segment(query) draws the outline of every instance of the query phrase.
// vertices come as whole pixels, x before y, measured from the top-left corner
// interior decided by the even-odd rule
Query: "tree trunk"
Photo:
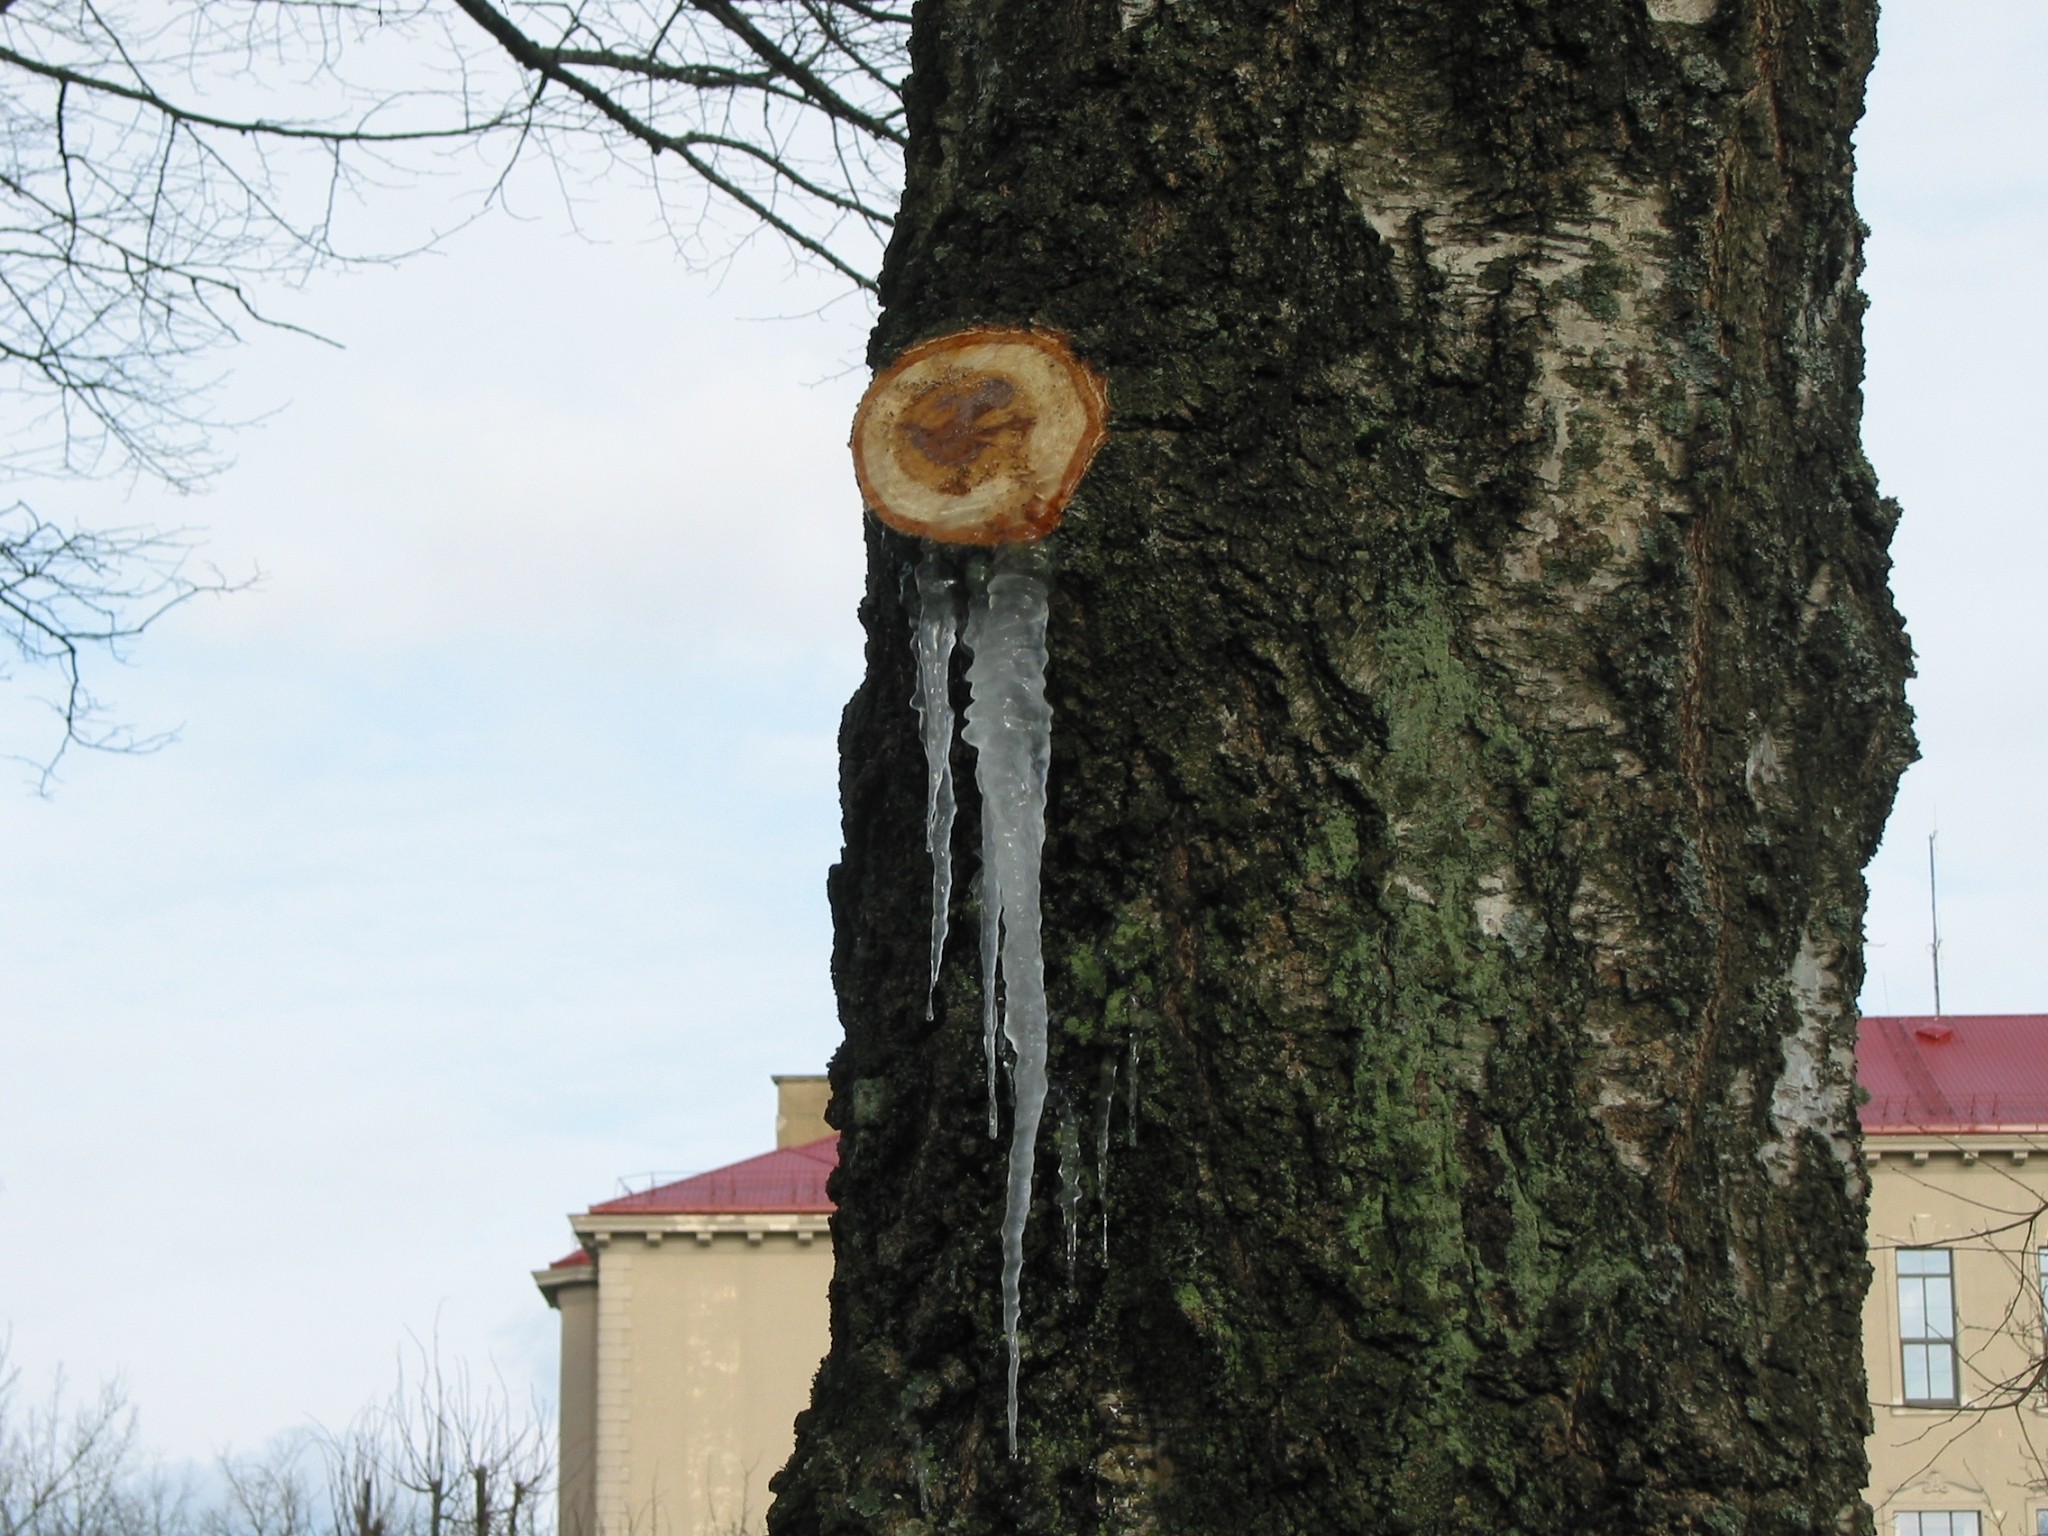
[[[1020,1456],[1006,1454],[998,1234],[1005,1148],[985,1135],[972,880],[962,880],[935,1021],[925,1021],[928,867],[903,576],[916,544],[869,526],[868,673],[842,728],[845,856],[830,880],[844,1041],[831,1073],[842,1142],[831,1348],[769,1524],[781,1536],[833,1533],[1867,1532],[1859,1308],[1867,1280],[1852,1057],[1866,863],[1912,748],[1902,690],[1910,656],[1885,584],[1894,522],[1859,446],[1862,304],[1850,140],[1875,42],[1870,0],[921,0],[910,89],[913,153],[872,359],[974,321],[1052,326],[1109,378],[1113,433],[1057,534],[1049,693],[1055,712],[1044,908],[1054,1087],[1027,1244]],[[1063,1117],[1086,1148],[1084,1243],[1069,1276],[1054,1165]],[[979,846],[970,754],[960,749],[962,870]],[[1093,1127],[1112,1083],[1115,1137],[1098,1192]]]

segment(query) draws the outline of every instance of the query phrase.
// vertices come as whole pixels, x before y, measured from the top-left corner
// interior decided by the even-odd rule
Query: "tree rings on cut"
[[[910,347],[874,379],[857,410],[851,439],[856,473],[865,502],[886,525],[902,532],[945,543],[987,545],[1034,539],[1051,532],[1105,437],[1108,392],[1101,376],[1073,354],[1062,337],[1038,330],[978,326]]]

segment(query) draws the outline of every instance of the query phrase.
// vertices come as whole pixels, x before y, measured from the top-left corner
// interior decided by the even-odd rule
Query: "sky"
[[[207,557],[254,589],[180,611],[100,683],[126,720],[180,735],[151,758],[73,757],[51,796],[0,768],[0,1328],[30,1381],[120,1379],[164,1455],[201,1458],[313,1420],[335,1425],[387,1389],[406,1340],[426,1337],[522,1393],[552,1394],[553,1322],[527,1274],[572,1246],[563,1214],[615,1193],[621,1176],[712,1167],[772,1144],[772,1073],[821,1070],[835,1042],[823,876],[838,850],[834,729],[859,673],[860,512],[843,451],[869,313],[761,244],[713,273],[685,269],[623,188],[584,209],[584,240],[537,196],[403,265],[324,279],[291,298],[290,315],[345,344],[263,336],[236,353],[224,405],[261,421],[232,438],[237,464],[200,496],[106,483],[42,488],[41,504],[99,521],[203,528]],[[2048,635],[2034,591],[2048,567],[2048,490],[2035,462],[2048,410],[2042,257],[2048,243],[2048,10],[2028,0],[1888,0],[1859,157],[1859,202],[1871,229],[1867,444],[1886,491],[1905,503],[1895,583],[1920,659],[1912,690],[1922,747],[1873,870],[1867,1010],[1930,1008],[1926,836],[1939,824],[1943,1001],[1949,1012],[2048,1011],[2048,967],[2031,941],[2048,849],[2039,767],[2048,744]],[[0,692],[0,740],[41,728],[30,685]]]
[[[2048,627],[2041,622],[2048,567],[2048,485],[2038,465],[2048,407],[2040,360],[2048,354],[2048,90],[2048,8],[2020,0],[1886,0],[1866,120],[1858,136],[1860,211],[1869,225],[1866,444],[1883,486],[1906,510],[1894,546],[1894,586],[1916,649],[1919,675],[1909,689],[1923,756],[1903,781],[1884,845],[1872,866],[1865,1009],[1902,1014],[1932,1010],[1927,837],[1938,831],[1942,1004],[1949,1013],[2048,1011],[2048,951],[2038,932],[2048,873],[2048,797],[2041,792],[2048,755]]]

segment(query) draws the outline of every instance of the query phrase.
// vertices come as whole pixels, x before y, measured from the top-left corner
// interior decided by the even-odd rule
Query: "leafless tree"
[[[558,155],[593,142],[616,160],[631,152],[651,161],[665,202],[683,188],[688,217],[670,227],[692,239],[710,199],[721,200],[859,287],[870,290],[898,196],[904,135],[901,89],[907,66],[908,8],[845,0],[695,0],[672,3],[455,0],[460,10],[521,70],[524,90],[516,108],[503,109],[522,135]]]
[[[278,323],[257,297],[343,257],[332,239],[335,210],[404,147],[447,143],[492,126],[471,116],[466,99],[417,103],[405,93],[376,92],[327,67],[375,24],[353,5],[123,5],[117,0],[0,0],[0,478],[133,471],[187,489],[219,469],[207,359],[249,325]],[[116,655],[171,608],[228,584],[192,569],[188,540],[154,529],[95,529],[60,524],[19,499],[0,512],[0,633],[14,668],[55,673],[58,746],[35,763],[44,786],[70,746],[136,751],[161,742],[108,723],[84,671],[93,653]]]
[[[60,1379],[41,1403],[23,1403],[18,1378],[0,1350],[0,1536],[552,1536],[552,1430],[543,1413],[516,1405],[502,1383],[479,1389],[466,1370],[422,1349],[388,1398],[368,1407],[343,1430],[285,1434],[258,1453],[222,1457],[202,1496],[168,1477],[141,1451],[134,1412],[116,1383],[75,1400]]]
[[[465,1368],[444,1362],[435,1348],[417,1349],[389,1399],[366,1410],[343,1431],[324,1437],[332,1536],[536,1536],[552,1518],[545,1496],[553,1484],[552,1438],[544,1416],[517,1406],[501,1382],[479,1387]]]
[[[395,1487],[389,1476],[381,1421],[364,1414],[343,1431],[325,1436],[323,1444],[330,1523],[337,1536],[396,1536],[400,1526]]]
[[[199,1511],[193,1536],[317,1536],[320,1508],[316,1490],[306,1474],[306,1437],[287,1435],[274,1443],[266,1452],[244,1457],[222,1457],[219,1468],[221,1490],[219,1496]]]
[[[135,1416],[117,1384],[108,1384],[89,1397],[73,1398],[60,1374],[40,1403],[23,1401],[19,1376],[0,1347],[0,1536],[186,1536],[186,1507],[181,1491],[147,1465],[137,1447]]]
[[[183,486],[216,469],[203,361],[248,325],[277,323],[260,296],[347,255],[335,244],[335,215],[407,149],[461,141],[494,128],[464,95],[432,100],[345,72],[378,27],[374,10],[350,4],[123,5],[119,0],[5,0],[0,7],[0,350],[16,411],[44,429],[12,438],[5,467],[78,472],[125,464]]]
[[[522,157],[539,149],[586,173],[589,153],[653,164],[665,200],[690,204],[689,236],[709,197],[720,199],[858,285],[869,288],[900,178],[906,13],[858,0],[600,0],[593,4],[324,0],[215,0],[207,5],[125,4],[120,0],[0,0],[0,351],[13,393],[54,411],[55,436],[14,442],[0,463],[13,467],[56,453],[67,471],[92,467],[111,453],[177,483],[212,467],[198,362],[250,324],[278,324],[263,296],[337,261],[378,259],[340,243],[337,220],[384,182],[434,169],[433,151],[476,152],[487,195]]]
[[[520,163],[539,155],[568,193],[593,175],[622,169],[649,182],[659,213],[687,253],[712,255],[719,208],[740,216],[738,239],[763,228],[858,288],[871,290],[899,181],[907,12],[862,0],[688,0],[682,3],[455,0],[210,0],[205,5],[122,0],[0,0],[0,476],[133,471],[188,488],[220,469],[212,359],[251,326],[293,326],[274,304],[321,268],[403,254],[350,247],[341,229],[350,208],[395,181],[453,175],[473,214],[491,207]],[[17,664],[56,670],[62,738],[42,777],[70,745],[135,749],[146,739],[106,726],[79,669],[82,656],[131,640],[168,608],[222,584],[189,573],[181,540],[149,532],[60,527],[19,502],[0,515],[0,615]]]
[[[210,568],[195,567],[191,542],[184,534],[142,527],[97,529],[65,527],[43,518],[24,500],[0,510],[0,676],[7,676],[9,655],[17,666],[54,672],[58,688],[50,703],[61,723],[55,748],[29,762],[40,786],[47,787],[71,745],[116,752],[148,752],[166,743],[168,733],[144,734],[114,719],[89,685],[85,661],[93,653],[116,658],[164,615],[195,597],[232,590],[235,585]]]

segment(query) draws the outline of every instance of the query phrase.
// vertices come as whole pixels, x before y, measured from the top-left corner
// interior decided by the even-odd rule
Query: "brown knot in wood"
[[[1053,529],[1105,436],[1107,393],[1104,381],[1053,332],[985,325],[930,340],[908,349],[875,378],[856,413],[852,441],[856,472],[865,502],[885,524],[902,532],[943,542],[988,545],[1039,538]]]

